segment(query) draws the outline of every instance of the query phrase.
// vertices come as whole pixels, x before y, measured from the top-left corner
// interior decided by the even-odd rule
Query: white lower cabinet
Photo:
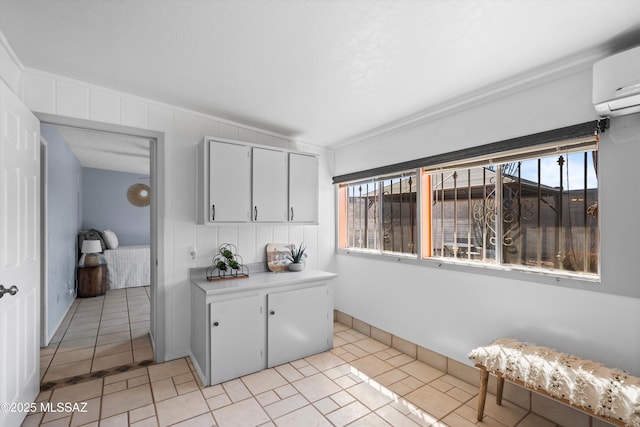
[[[328,315],[329,298],[327,285],[309,288],[268,294],[268,351],[268,368],[324,351],[328,348],[329,344],[326,332]]]
[[[211,323],[210,342],[211,383],[215,384],[264,369],[265,364],[264,349],[264,333],[263,296],[255,295],[235,299],[213,302],[209,305]]]
[[[292,273],[257,273],[244,282],[239,280],[216,285],[203,281],[192,281],[191,304],[191,358],[204,384],[213,385],[331,349],[333,345],[333,298],[329,281],[336,275],[324,272],[303,272],[296,276]],[[293,277],[301,277],[301,282],[292,281]]]

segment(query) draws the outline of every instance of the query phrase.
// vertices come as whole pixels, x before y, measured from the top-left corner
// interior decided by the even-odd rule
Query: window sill
[[[601,284],[601,276],[593,274],[587,275],[570,272],[543,270],[524,266],[483,264],[445,257],[435,257],[420,259],[415,255],[408,255],[396,253],[381,253],[377,251],[366,251],[340,248],[336,250],[337,255],[360,257],[380,261],[403,263],[431,268],[437,268],[454,271],[458,271],[475,274],[490,275],[516,280],[533,281],[544,284],[555,285],[592,290],[596,290],[593,286]]]

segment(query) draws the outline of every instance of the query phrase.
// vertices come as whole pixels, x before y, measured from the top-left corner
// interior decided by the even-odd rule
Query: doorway
[[[163,219],[162,201],[164,197],[163,176],[164,140],[163,133],[140,129],[44,114],[37,114],[43,126],[52,126],[84,132],[89,132],[105,137],[113,136],[115,140],[121,141],[128,138],[148,141],[147,163],[149,172],[147,182],[152,190],[149,213],[149,257],[150,287],[118,291],[104,297],[104,303],[113,309],[114,302],[123,301],[127,307],[139,305],[146,297],[149,305],[148,314],[150,338],[153,358],[157,363],[164,360],[164,326],[158,319],[163,319],[163,309],[162,294],[159,290],[163,284],[163,274],[158,273],[158,259],[162,259],[163,247],[162,233],[158,231]],[[46,324],[47,309],[44,303],[46,298],[46,289],[43,289],[42,298],[43,305],[41,311],[43,319],[42,338],[43,345],[51,340],[50,332],[53,326]],[[80,310],[79,305],[85,301],[75,301],[66,316],[69,322],[75,311],[91,311],[89,300],[87,298],[86,309]],[[48,241],[47,237],[51,230],[49,224],[49,232],[43,239],[43,259],[47,259],[47,252],[55,251],[55,242]],[[51,150],[50,142],[43,142],[44,149]],[[106,313],[104,320],[109,321],[113,315]],[[118,328],[114,325],[106,324],[105,328],[112,327],[114,331]],[[82,203],[80,196],[77,197],[76,207]],[[43,221],[43,228],[46,232],[47,221]],[[42,216],[46,218],[47,213],[44,209]],[[134,319],[138,324],[141,320],[139,317]],[[106,156],[104,151],[97,156]],[[45,162],[44,167],[52,167]],[[43,365],[47,362],[45,354]],[[141,179],[144,174],[138,174]],[[140,316],[139,312],[133,316]]]

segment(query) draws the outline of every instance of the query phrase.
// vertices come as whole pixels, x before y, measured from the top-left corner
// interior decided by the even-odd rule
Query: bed
[[[135,246],[119,246],[115,249],[106,249],[103,254],[107,264],[107,279],[108,289],[118,289],[150,285],[150,251],[148,245],[139,245]]]

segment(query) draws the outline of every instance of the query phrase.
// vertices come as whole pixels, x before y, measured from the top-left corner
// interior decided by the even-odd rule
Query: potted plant
[[[291,262],[288,267],[290,271],[300,271],[304,269],[304,258],[307,258],[305,253],[306,247],[301,243],[297,250],[294,244],[290,246],[290,253],[287,257]]]

